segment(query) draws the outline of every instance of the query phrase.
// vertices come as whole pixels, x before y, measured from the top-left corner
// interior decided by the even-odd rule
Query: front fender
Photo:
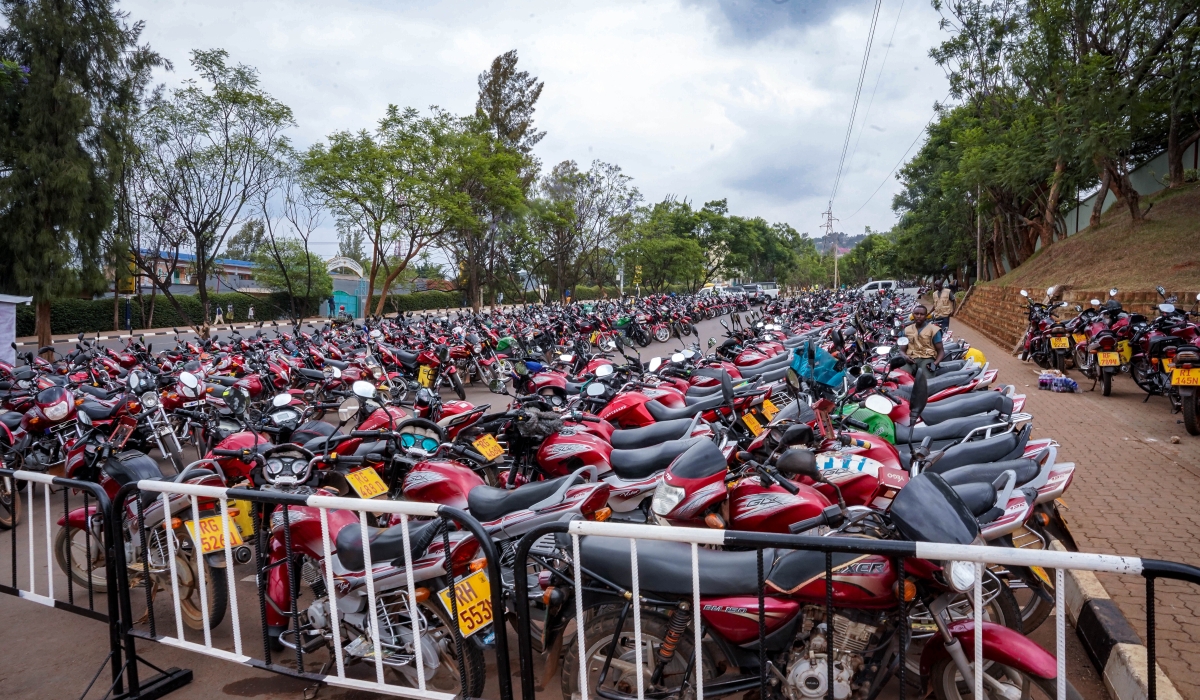
[[[93,505],[89,505],[86,510],[82,507],[74,509],[66,516],[60,517],[56,523],[61,527],[68,523],[70,527],[78,529],[85,529],[92,516],[97,512],[97,507]]]
[[[1057,675],[1056,659],[1039,645],[1018,632],[994,623],[983,622],[983,655],[985,659],[999,663],[1030,675],[1045,679],[1054,679]],[[921,670],[922,686],[927,687],[933,665],[950,656],[939,636],[930,639],[922,653],[920,665]],[[973,661],[974,651],[974,621],[959,621],[949,626],[951,633],[960,643],[969,661]]]

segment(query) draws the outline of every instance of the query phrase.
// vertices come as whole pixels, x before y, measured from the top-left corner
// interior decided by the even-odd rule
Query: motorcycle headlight
[[[974,562],[960,561],[950,561],[945,568],[945,575],[948,583],[953,590],[961,593],[965,593],[972,590],[976,581],[976,565]]]
[[[683,499],[687,492],[682,488],[668,485],[664,480],[657,485],[652,501],[651,509],[654,513],[661,516],[665,516],[671,512]]]
[[[44,412],[47,418],[55,421],[63,419],[69,413],[69,402],[65,401],[61,401],[44,409]]]
[[[383,373],[382,368],[374,364],[371,368],[372,376],[376,379],[381,378]]]
[[[475,344],[473,347],[473,351],[476,353],[481,353],[482,351],[482,346],[479,344]]]
[[[156,392],[145,392],[140,398],[140,401],[146,409],[153,409],[157,408],[159,402],[159,398]]]

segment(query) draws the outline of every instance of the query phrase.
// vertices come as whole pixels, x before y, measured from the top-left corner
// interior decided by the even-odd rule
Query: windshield
[[[668,471],[679,478],[693,479],[705,477],[727,469],[727,462],[723,453],[714,443],[708,440],[704,440],[695,444],[682,454],[669,466]]]
[[[940,475],[927,471],[910,480],[897,495],[890,509],[891,518],[899,531],[911,541],[970,545],[979,534],[977,521],[957,494]]]

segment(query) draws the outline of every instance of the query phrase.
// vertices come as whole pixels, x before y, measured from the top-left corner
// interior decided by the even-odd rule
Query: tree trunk
[[[113,320],[113,331],[120,331],[119,306],[120,298],[118,292],[119,282],[115,276],[114,283],[114,297]]]
[[[1183,139],[1178,136],[1178,127],[1173,120],[1168,139],[1169,187],[1174,188],[1182,187],[1185,182],[1184,178],[1185,166],[1183,160],[1185,152],[1200,139],[1200,129]]]
[[[1089,226],[1094,226],[1098,224],[1102,216],[1104,202],[1108,195],[1110,187],[1110,174],[1106,167],[1103,171],[1100,188],[1096,195],[1095,203],[1089,218]]]
[[[1118,197],[1118,201],[1124,201],[1131,215],[1131,221],[1136,224],[1142,221],[1143,217],[1140,208],[1140,195],[1133,186],[1127,173],[1125,173],[1118,163],[1110,159],[1106,163],[1106,167],[1109,171],[1110,179],[1110,187]]]
[[[35,302],[35,332],[39,347],[48,346],[52,344],[51,324],[51,314],[50,301],[48,299]],[[53,353],[48,353],[44,356],[48,360],[53,360]]]
[[[156,305],[156,299],[158,288],[156,284],[154,284],[151,289],[150,308],[148,316],[144,316],[145,322],[145,328],[152,329]]]
[[[1050,245],[1054,240],[1054,234],[1056,230],[1056,217],[1065,167],[1063,160],[1059,159],[1056,163],[1051,185],[1041,226],[1041,244],[1043,249]]]

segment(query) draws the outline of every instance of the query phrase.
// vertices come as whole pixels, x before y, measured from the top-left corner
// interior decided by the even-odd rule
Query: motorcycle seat
[[[556,493],[561,487],[565,479],[580,480],[578,476],[570,475],[544,481],[527,483],[513,490],[492,487],[484,485],[476,486],[467,494],[467,509],[473,517],[484,523],[497,520],[506,515],[520,510],[524,510]]]
[[[896,444],[920,444],[927,436],[934,442],[952,440],[964,437],[974,429],[995,424],[1000,420],[998,415],[989,413],[981,415],[971,415],[951,419],[932,425],[918,425],[910,429],[905,426],[897,426],[895,430]]]
[[[710,386],[690,386],[686,392],[685,396],[692,397],[707,397],[721,392],[721,384],[714,384]]]
[[[691,545],[677,542],[642,540],[637,543],[639,576],[642,589],[668,595],[692,595]],[[752,594],[757,590],[753,574],[757,566],[757,551],[739,552],[707,549],[700,546],[697,550],[700,593],[709,596]],[[610,581],[627,589],[632,586],[630,543],[625,539],[592,536],[580,538],[580,556],[582,566],[602,573]],[[776,556],[776,549],[764,549],[764,568],[772,566]],[[824,553],[813,552],[821,560],[823,568]]]
[[[7,427],[10,431],[19,428],[24,414],[14,411],[5,411],[0,414],[0,422]]]
[[[114,481],[123,486],[129,483],[144,480],[162,480],[164,476],[155,460],[136,450],[127,450],[111,457],[105,462],[103,469]]]
[[[976,518],[984,516],[996,507],[997,491],[991,483],[966,483],[964,484],[952,485],[953,489]],[[994,520],[994,516],[987,521]]]
[[[568,396],[577,395],[581,393],[584,386],[584,383],[575,383],[568,380],[565,382],[564,389]]]
[[[941,473],[946,482],[952,486],[956,486],[974,483],[993,483],[1004,471],[1011,470],[1016,474],[1016,482],[1018,486],[1026,484],[1036,478],[1040,472],[1040,467],[1035,461],[1028,459],[1015,459],[983,464],[975,464],[957,467]]]
[[[297,373],[306,378],[316,380],[324,380],[324,373],[320,370],[305,368],[295,368]]]
[[[678,408],[670,408],[657,401],[648,401],[644,405],[653,418],[658,422],[676,420],[682,418],[691,418],[698,413],[719,407],[724,401],[724,396],[717,394],[703,399],[693,404]]]
[[[962,371],[966,363],[966,360],[947,360],[940,364],[936,373],[936,376],[940,376],[956,372]]]
[[[781,353],[765,359],[757,363],[737,366],[739,371],[744,377],[750,372],[762,372],[775,369],[781,366],[790,364],[790,358],[788,353]]]
[[[102,387],[98,387],[85,384],[81,384],[78,388],[79,390],[99,399],[106,400],[122,393],[122,389],[111,391]]]
[[[782,593],[791,593],[817,579],[824,579],[825,565],[825,554],[819,551],[797,550],[791,551],[779,550],[781,556],[770,568],[766,578],[768,584]],[[832,553],[832,567],[836,569],[857,560],[864,558],[863,555],[844,553]],[[748,587],[755,587],[754,575],[743,575],[748,582]],[[750,571],[758,565],[754,559],[746,571]],[[764,568],[769,562],[764,559]]]
[[[395,526],[388,528],[367,528],[372,565],[390,561],[394,566],[404,567],[404,546],[402,526]],[[337,556],[341,564],[349,571],[362,571],[365,567],[364,554],[361,537],[361,526],[351,523],[340,530],[335,539]],[[424,522],[409,524],[409,531],[412,557],[415,561],[429,546],[441,532],[444,525],[442,520],[433,520]]]
[[[626,480],[644,479],[659,471],[666,469],[673,460],[693,445],[709,438],[697,438],[672,440],[650,447],[635,449],[614,449],[610,454],[610,465],[619,478]]]
[[[998,391],[986,391],[984,392],[972,392],[951,397],[927,404],[920,417],[926,424],[935,425],[951,419],[993,411],[997,411],[1002,415],[1012,415],[1013,403],[1010,397]]]
[[[92,420],[102,420],[109,419],[115,412],[117,407],[115,404],[111,406],[93,401],[84,401],[77,409],[87,414]]]
[[[675,440],[683,436],[688,427],[692,424],[692,419],[683,418],[675,420],[654,423],[638,428],[613,430],[610,440],[612,447],[619,450],[629,450],[650,447],[666,441]]]
[[[373,453],[386,454],[388,446],[388,441],[376,441],[374,442],[367,442],[361,443],[354,453],[357,456],[361,456]]]
[[[1010,433],[985,440],[977,440],[955,445],[946,450],[942,457],[930,467],[929,471],[940,474],[965,465],[982,464],[1014,459],[1021,455],[1028,440],[1032,425],[1027,425],[1018,433]],[[910,461],[905,453],[901,453],[901,461],[907,469]]]
[[[927,383],[929,395],[933,395],[947,389],[968,384],[978,374],[978,370],[973,370],[932,377]],[[911,397],[911,384],[893,389],[892,393],[906,400]]]
[[[418,353],[413,353],[405,351],[401,349],[396,349],[394,354],[404,367],[415,367],[418,355]]]
[[[348,362],[341,361],[327,358],[324,360],[324,364],[343,370],[349,366]]]
[[[231,376],[217,376],[212,378],[216,383],[226,387],[234,386],[238,382],[240,378]]]
[[[790,364],[779,368],[761,373],[754,374],[747,377],[750,381],[760,381],[766,384],[777,382],[785,378],[787,371],[790,367]]]

